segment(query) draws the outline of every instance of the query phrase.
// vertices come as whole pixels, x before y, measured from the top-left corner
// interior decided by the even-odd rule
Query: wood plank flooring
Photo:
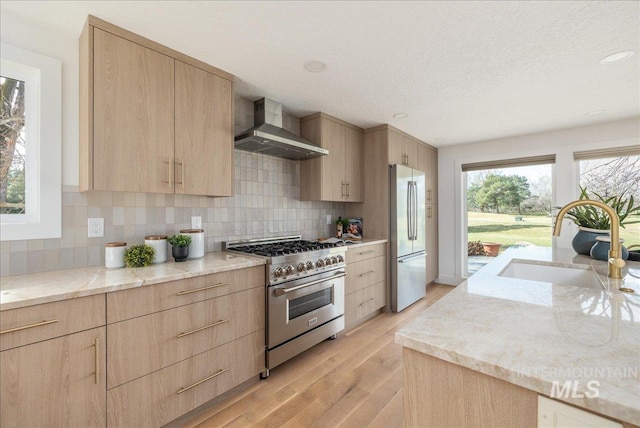
[[[382,314],[333,340],[323,342],[272,370],[271,376],[224,400],[182,424],[184,428],[243,427],[342,427],[346,428],[375,427],[402,427],[402,347],[394,343],[394,333],[410,320],[449,292],[454,287],[438,284],[428,286],[427,297],[399,314]]]

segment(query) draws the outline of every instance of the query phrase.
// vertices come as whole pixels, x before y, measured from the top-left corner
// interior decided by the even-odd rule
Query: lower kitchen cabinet
[[[104,427],[106,412],[106,341],[105,328],[101,327],[0,352],[0,427]]]
[[[375,314],[378,310],[386,305],[387,285],[387,268],[386,243],[365,246],[351,247],[347,253],[347,274],[345,288],[345,324],[347,328],[353,327]]]
[[[260,330],[236,340],[122,385],[107,392],[108,427],[158,427],[175,419],[256,375],[264,369],[264,330]]]

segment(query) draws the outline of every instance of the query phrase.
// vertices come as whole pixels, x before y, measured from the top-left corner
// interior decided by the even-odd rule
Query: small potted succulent
[[[172,255],[176,262],[181,262],[186,261],[189,254],[189,246],[191,243],[191,236],[183,234],[178,234],[170,237],[166,240],[172,245]]]
[[[155,253],[155,249],[151,246],[144,244],[139,245],[134,245],[126,249],[124,253],[124,259],[126,266],[131,267],[141,267],[148,266],[152,264]]]

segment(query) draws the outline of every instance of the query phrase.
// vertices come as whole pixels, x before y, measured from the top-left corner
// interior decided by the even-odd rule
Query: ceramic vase
[[[593,247],[596,242],[596,237],[601,236],[608,236],[610,231],[606,230],[590,229],[589,228],[579,227],[579,231],[574,237],[572,241],[572,246],[575,252],[582,255],[590,255],[591,248]]]
[[[607,236],[601,236],[596,238],[596,243],[592,247],[590,251],[590,256],[595,259],[600,260],[607,261],[609,257],[610,245],[611,238]],[[620,239],[621,249],[621,255],[623,260],[627,260],[629,257],[629,251],[622,245],[623,239]]]
[[[186,261],[189,254],[189,248],[188,246],[182,247],[173,246],[172,249],[172,255],[176,262],[182,262]]]

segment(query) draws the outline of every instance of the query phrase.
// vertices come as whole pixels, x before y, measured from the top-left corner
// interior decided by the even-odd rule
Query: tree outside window
[[[25,214],[25,85],[23,81],[2,76],[0,80],[0,90],[2,101],[0,115],[0,214]]]

